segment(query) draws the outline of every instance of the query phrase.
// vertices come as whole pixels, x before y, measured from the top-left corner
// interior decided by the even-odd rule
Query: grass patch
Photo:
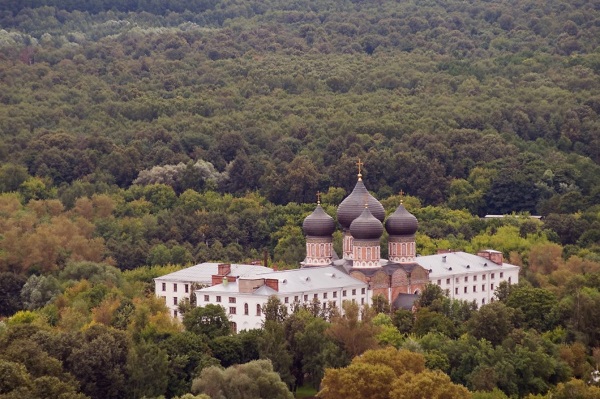
[[[317,390],[311,387],[308,386],[298,387],[295,393],[295,398],[297,399],[301,399],[312,398],[316,395],[317,391]]]

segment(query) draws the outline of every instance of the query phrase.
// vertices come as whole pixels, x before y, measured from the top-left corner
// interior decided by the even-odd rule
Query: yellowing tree
[[[418,374],[410,373],[410,372],[402,375],[393,382],[389,398],[394,399],[467,399],[471,398],[471,393],[464,387],[460,385],[452,383],[448,375],[438,370],[432,371],[426,370]]]
[[[383,349],[366,351],[360,356],[355,357],[349,366],[341,369],[327,369],[321,384],[322,389],[317,396],[322,399],[360,399],[364,398],[377,399],[461,399],[470,398],[470,393],[464,386],[453,384],[447,375],[439,371],[432,371],[425,369],[425,359],[423,355],[405,350],[398,350],[392,347]]]

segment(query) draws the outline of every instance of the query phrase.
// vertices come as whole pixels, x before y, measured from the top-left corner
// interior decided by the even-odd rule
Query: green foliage
[[[290,399],[294,397],[280,378],[278,374],[274,371],[270,361],[266,360],[256,360],[251,362],[228,368],[224,370],[217,367],[210,367],[202,371],[199,377],[194,380],[192,387],[192,393],[203,393],[213,398],[225,397],[223,398],[235,397],[251,399]]]
[[[209,304],[203,307],[197,307],[184,314],[183,323],[187,331],[200,335],[204,335],[211,339],[221,336],[225,336],[230,334],[230,330],[229,321],[224,309],[224,308],[218,305]]]

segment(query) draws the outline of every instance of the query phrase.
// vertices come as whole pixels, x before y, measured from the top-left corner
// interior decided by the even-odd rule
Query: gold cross
[[[356,164],[358,167],[358,172],[360,176],[361,174],[361,168],[364,164],[365,163],[361,162],[360,158],[359,158],[357,163]]]
[[[317,195],[318,204],[320,204],[321,198],[321,194],[319,190],[316,195]]]
[[[405,194],[405,193],[402,189],[399,193],[399,194],[401,197],[401,204],[403,204],[403,198]]]

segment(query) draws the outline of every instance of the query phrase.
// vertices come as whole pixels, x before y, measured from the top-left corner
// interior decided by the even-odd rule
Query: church
[[[362,179],[359,160],[358,180],[352,192],[342,201],[337,210],[337,220],[343,231],[343,252],[341,258],[333,248],[333,234],[336,229],[336,221],[321,208],[320,199],[314,211],[303,220],[303,230],[306,237],[306,255],[299,269],[279,271],[260,265],[246,265],[203,263],[155,279],[155,294],[163,298],[174,317],[178,317],[178,304],[194,290],[197,305],[216,304],[223,306],[236,330],[260,328],[264,319],[261,308],[273,294],[291,311],[295,305],[318,302],[323,308],[335,307],[341,311],[343,301],[353,301],[362,305],[371,304],[375,296],[383,296],[393,308],[410,308],[427,283],[436,284],[451,298],[472,301],[479,306],[494,301],[494,288],[503,281],[517,284],[520,267],[503,262],[503,253],[492,250],[483,250],[474,255],[463,252],[443,251],[435,255],[421,256],[416,255],[415,235],[418,228],[418,221],[402,204],[385,219],[385,210],[381,203],[369,193]],[[381,241],[384,230],[388,233],[388,259],[381,258]]]

